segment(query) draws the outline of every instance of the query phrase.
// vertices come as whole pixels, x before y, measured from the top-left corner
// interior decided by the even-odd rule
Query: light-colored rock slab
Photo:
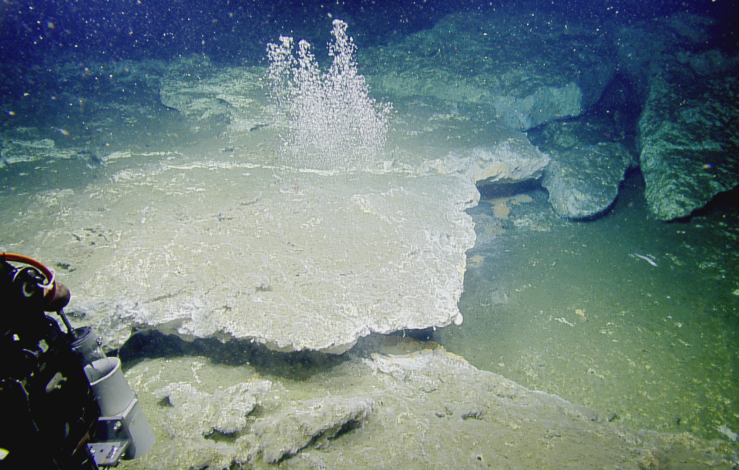
[[[320,350],[340,353],[371,332],[388,333],[408,328],[415,329],[442,326],[462,320],[456,303],[462,293],[466,251],[475,244],[474,224],[464,210],[477,203],[478,192],[467,176],[400,172],[340,174],[323,174],[223,160],[176,158],[138,169],[126,169],[111,174],[111,180],[91,185],[83,192],[68,190],[38,195],[36,203],[16,221],[19,226],[46,225],[24,252],[33,254],[42,245],[45,262],[67,264],[71,267],[59,277],[74,293],[68,311],[75,321],[98,326],[110,345],[122,345],[134,327],[154,327],[192,337],[249,338],[279,350]]]
[[[270,368],[230,367],[188,357],[146,361],[134,367],[127,375],[157,436],[157,445],[140,459],[122,463],[124,469],[230,468],[235,465],[248,468],[347,469],[365,468],[396,469],[499,468],[599,468],[605,463],[620,469],[669,468],[733,468],[736,459],[729,443],[707,442],[686,434],[673,435],[635,431],[607,421],[607,417],[592,409],[574,405],[554,395],[532,391],[498,375],[476,369],[461,358],[438,349],[395,355],[375,353],[365,359],[353,356],[326,368],[313,367],[301,381],[275,375],[263,376]],[[173,435],[155,424],[168,421],[189,403],[184,401],[173,408],[162,407],[154,391],[183,381],[201,393],[216,394],[216,390],[235,391],[233,384],[257,378],[272,382],[268,392],[258,397],[259,410],[246,415],[244,427],[226,436],[204,429],[197,424],[211,419],[196,406],[188,407],[188,419],[182,421],[182,427],[193,430]],[[201,403],[196,397],[190,404]]]
[[[170,63],[161,79],[160,100],[166,106],[177,110],[183,115],[194,121],[222,117],[228,118],[228,134],[236,135],[249,132],[272,123],[274,116],[266,112],[264,106],[267,100],[261,79],[266,75],[266,67],[225,67],[212,65],[208,59],[202,56],[189,56]]]
[[[24,140],[11,138],[7,139],[3,138],[0,142],[0,168],[4,168],[7,165],[22,162],[28,162],[43,159],[67,159],[72,158],[78,154],[75,150],[58,148],[53,139]]]
[[[540,178],[550,161],[550,157],[533,146],[523,134],[512,133],[508,137],[489,146],[456,150],[443,160],[444,166],[452,168],[457,167],[461,173],[466,174],[478,187],[490,184],[512,184]]]

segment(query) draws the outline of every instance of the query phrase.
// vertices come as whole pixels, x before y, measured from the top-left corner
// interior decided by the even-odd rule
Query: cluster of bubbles
[[[321,71],[307,41],[299,41],[297,51],[293,53],[293,38],[280,36],[280,44],[269,44],[267,52],[270,63],[268,78],[270,83],[271,99],[278,113],[286,118],[286,131],[283,137],[283,156],[288,164],[301,168],[333,171],[338,170],[349,171],[381,158],[386,142],[391,105],[378,103],[369,96],[369,88],[364,76],[358,73],[356,59],[356,46],[351,38],[346,35],[347,24],[340,20],[334,20],[332,33],[334,40],[329,45],[329,55],[334,61],[326,72]]]

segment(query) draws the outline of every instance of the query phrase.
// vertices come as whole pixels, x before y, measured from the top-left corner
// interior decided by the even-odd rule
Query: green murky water
[[[637,172],[627,180],[615,206],[607,216],[591,222],[570,222],[552,214],[543,191],[534,189],[526,193],[533,199],[529,203],[508,199],[509,217],[495,218],[490,199],[484,199],[474,211],[479,242],[468,254],[472,264],[465,277],[465,291],[459,304],[466,320],[462,327],[439,330],[434,339],[480,368],[497,372],[528,387],[558,395],[570,401],[594,407],[611,419],[632,427],[671,432],[689,431],[707,438],[725,438],[716,428],[739,429],[739,341],[738,216],[736,208],[719,202],[687,223],[664,223],[650,219],[643,197],[643,181]],[[656,268],[635,254],[651,257],[657,264]]]

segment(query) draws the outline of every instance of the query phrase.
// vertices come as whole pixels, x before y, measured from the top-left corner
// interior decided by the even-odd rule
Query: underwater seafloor
[[[612,210],[593,221],[575,222],[556,216],[547,202],[546,192],[535,183],[484,190],[479,205],[469,211],[476,225],[477,243],[469,252],[464,291],[459,304],[465,323],[441,329],[402,333],[423,340],[432,340],[481,369],[498,373],[532,390],[540,390],[601,411],[610,420],[634,428],[674,433],[687,431],[705,439],[726,439],[719,429],[739,430],[737,371],[739,363],[738,325],[739,287],[736,281],[739,252],[739,212],[728,198],[720,198],[701,213],[685,222],[665,223],[650,219],[643,198],[643,181],[638,172],[630,173]],[[88,184],[115,186],[110,176],[125,169],[155,164],[159,156],[122,159],[100,164],[87,158],[16,163],[1,170],[3,201],[2,250],[15,251],[29,241],[23,237],[45,232],[45,225],[18,226],[8,222],[30,210],[38,194],[69,189],[82,192]],[[175,113],[150,102],[158,115],[108,127],[113,148],[135,148],[152,152],[175,150],[183,158],[239,159],[238,150],[227,148],[217,136],[223,124],[216,122],[193,129]],[[272,359],[279,363],[279,374],[300,379],[321,372],[323,365],[308,358],[273,359],[276,354],[262,349],[240,358],[225,343],[186,343],[157,334],[143,339],[136,336],[120,351],[128,367],[148,357],[195,355],[193,365],[209,361],[230,364],[248,360],[269,369]],[[119,120],[122,115],[109,109],[95,113],[94,120]],[[51,222],[66,208],[52,205],[46,215]],[[361,342],[354,351],[366,347],[369,354],[377,344]],[[122,218],[134,208],[118,205]],[[651,257],[658,265],[652,266],[635,254]],[[44,260],[42,245],[33,254]],[[221,181],[201,181],[204,188]],[[64,283],[64,268],[57,268]],[[421,343],[407,350],[425,348]]]
[[[573,222],[556,217],[549,208],[542,189],[527,190],[528,198],[507,194],[484,199],[474,210],[479,243],[467,255],[476,263],[466,271],[465,290],[459,305],[466,318],[462,328],[439,330],[433,337],[447,348],[463,356],[479,368],[494,371],[531,389],[542,390],[605,412],[612,419],[632,427],[672,432],[688,431],[707,438],[721,437],[718,427],[737,428],[737,310],[739,299],[736,278],[738,231],[736,206],[723,197],[688,222],[666,223],[651,219],[645,206],[641,175],[635,171],[625,181],[614,208],[604,216],[589,222]],[[494,216],[494,206],[506,199],[510,214],[501,219]],[[657,267],[637,257],[636,253],[653,258]]]
[[[469,210],[475,223],[476,245],[468,251],[463,293],[459,305],[465,323],[440,329],[398,332],[395,337],[413,337],[398,350],[405,352],[424,349],[433,341],[482,370],[497,373],[529,389],[545,392],[600,411],[610,421],[634,428],[670,433],[689,432],[703,439],[729,440],[739,428],[739,212],[731,194],[717,199],[689,220],[665,224],[650,217],[643,198],[644,183],[638,170],[625,179],[615,205],[604,215],[590,221],[572,221],[554,215],[544,190],[536,183],[484,188],[479,205]],[[223,137],[227,124],[214,117],[195,125],[159,103],[157,93],[125,85],[106,100],[117,105],[86,110],[84,100],[44,117],[27,115],[24,126],[32,125],[55,140],[58,148],[86,146],[103,150],[101,154],[130,151],[134,155],[103,162],[94,151],[68,159],[49,159],[11,164],[0,170],[1,217],[0,250],[12,252],[30,248],[40,261],[53,263],[64,283],[66,262],[73,266],[76,260],[45,259],[42,233],[61,215],[74,220],[73,210],[54,199],[68,189],[81,194],[91,186],[115,191],[115,174],[168,161],[173,165],[195,161],[236,162],[246,154],[276,154],[274,135],[262,139],[256,129],[251,148],[235,147]],[[340,358],[319,359],[298,353],[283,356],[260,347],[241,354],[225,342],[199,340],[192,343],[143,331],[118,351],[128,367],[141,367],[148,360],[173,382],[189,378],[215,385],[226,375],[238,374],[243,362],[255,365],[263,378],[272,369],[285,380],[308,381],[335,366]],[[122,220],[140,215],[140,207],[127,206],[125,201],[115,206]],[[370,355],[378,346],[376,341],[361,341],[352,353]],[[204,192],[223,184],[222,180],[205,178],[197,183]],[[22,222],[27,212],[41,214],[32,225]],[[197,374],[207,361],[215,366],[206,374]],[[122,464],[122,468],[137,468],[135,461]],[[140,369],[128,379],[137,384]],[[463,121],[453,124],[465,134]],[[105,238],[104,232],[86,235]],[[170,362],[178,368],[165,371]],[[649,257],[655,265],[636,255]]]

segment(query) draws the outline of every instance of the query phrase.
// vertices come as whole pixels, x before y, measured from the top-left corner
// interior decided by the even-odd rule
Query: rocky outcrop
[[[639,122],[640,162],[646,185],[645,195],[651,212],[660,220],[670,220],[689,216],[695,210],[702,207],[718,193],[730,190],[739,184],[739,104],[735,98],[739,93],[739,81],[736,74],[738,60],[725,57],[715,50],[698,56],[682,56],[682,62],[673,63],[652,78],[648,100]]]
[[[633,85],[637,103],[644,103],[638,126],[639,161],[646,184],[645,195],[651,212],[660,220],[671,220],[688,216],[695,210],[702,207],[718,193],[729,190],[739,183],[737,176],[737,117],[739,110],[735,97],[738,87],[736,77],[739,58],[727,56],[718,50],[705,50],[712,39],[712,19],[685,13],[678,13],[670,17],[635,23],[616,30],[614,43],[618,46],[619,70]]]
[[[646,182],[646,200],[656,217],[664,221],[687,216],[694,210],[703,206],[717,193],[731,189],[737,184],[737,115],[739,111],[734,99],[737,89],[735,76],[739,59],[727,57],[717,50],[696,54],[694,50],[711,39],[709,29],[712,20],[690,14],[677,14],[670,17],[638,23],[613,31],[619,65],[619,80],[598,105],[601,114],[592,113],[577,120],[570,120],[566,126],[550,123],[535,132],[534,142],[550,155],[551,163],[546,169],[542,185],[549,191],[551,204],[558,214],[575,219],[592,217],[606,210],[614,201],[625,172],[639,163]],[[636,162],[627,144],[636,127],[628,117],[644,106],[638,123],[640,159]]]
[[[609,40],[596,30],[546,14],[531,15],[509,10],[501,10],[495,14],[468,12],[451,14],[437,23],[432,29],[418,32],[398,43],[360,53],[360,62],[374,90],[392,97],[425,96],[462,103],[472,103],[488,108],[488,119],[515,130],[528,130],[550,121],[577,116],[596,102],[614,74],[616,62]]]
[[[622,26],[613,32],[613,42],[617,50],[618,70],[633,84],[636,94],[635,100],[643,104],[648,96],[652,76],[664,67],[666,61],[678,54],[689,55],[697,48],[701,48],[711,40],[710,26],[715,22],[711,18],[685,13],[677,13],[668,17],[637,22]]]

